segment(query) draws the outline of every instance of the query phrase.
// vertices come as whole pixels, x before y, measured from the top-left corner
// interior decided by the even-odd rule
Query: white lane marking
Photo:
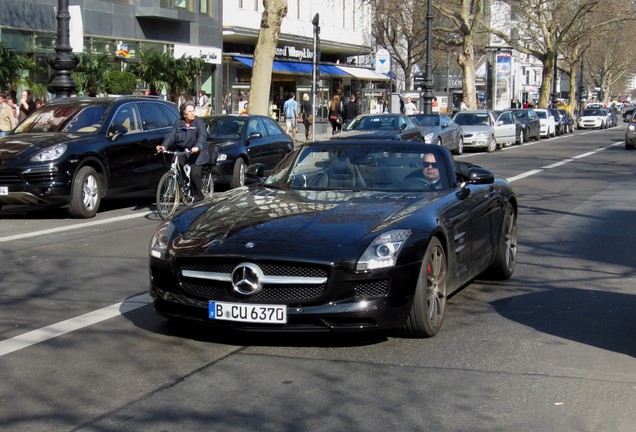
[[[624,141],[620,141],[609,145],[605,147],[601,147],[595,150],[571,157],[555,163],[542,167],[542,169],[536,169],[528,171],[512,177],[507,178],[507,182],[511,183],[515,181],[535,175],[542,172],[546,169],[550,169],[558,167],[566,164],[570,162],[590,156],[594,155],[599,152],[610,148],[615,146],[622,145]]]
[[[9,236],[0,237],[0,242],[6,242],[28,238],[34,237],[47,234],[51,234],[82,228],[117,222],[125,220],[148,216],[153,213],[138,213],[134,214],[87,222],[70,225],[62,227],[48,229]]]
[[[150,303],[150,299],[147,292],[127,299],[121,302],[66,320],[1,341],[0,342],[0,357],[22,349],[92,325],[137,309]]]

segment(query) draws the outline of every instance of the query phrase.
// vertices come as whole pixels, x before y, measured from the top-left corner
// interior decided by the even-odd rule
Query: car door
[[[267,117],[263,117],[262,121],[268,134],[274,148],[274,166],[284,158],[294,148],[293,141],[281,128],[275,121]]]
[[[528,119],[528,123],[529,136],[539,136],[540,132],[540,119],[536,113],[532,108],[527,109]]]
[[[246,125],[245,138],[245,147],[249,156],[250,164],[262,163],[265,167],[266,171],[271,171],[282,157],[280,147],[280,137],[269,133],[265,125],[265,121],[269,120],[268,118],[254,117],[250,117]]]
[[[125,190],[148,186],[150,182],[150,178],[147,168],[149,158],[150,146],[148,135],[144,132],[140,113],[136,102],[128,102],[119,106],[112,118],[107,130],[107,139],[111,142],[105,149],[109,175],[109,189]]]
[[[495,123],[495,137],[498,144],[510,143],[514,143],[516,140],[516,124],[514,118],[513,113],[509,112],[504,112],[500,114]]]

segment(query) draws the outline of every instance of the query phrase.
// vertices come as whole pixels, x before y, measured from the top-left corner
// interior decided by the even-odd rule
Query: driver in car
[[[442,185],[440,179],[440,170],[434,154],[432,153],[426,153],[423,158],[423,165],[422,172],[424,177],[431,185],[435,189],[441,189]]]

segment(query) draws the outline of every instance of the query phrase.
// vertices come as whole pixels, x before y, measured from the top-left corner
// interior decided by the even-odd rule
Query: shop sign
[[[128,44],[123,42],[124,41],[118,41],[116,47],[116,51],[115,56],[121,58],[130,58],[131,56],[131,52],[128,47]]]
[[[192,45],[174,44],[173,54],[174,58],[180,58],[183,56],[187,57],[200,58],[207,63],[218,64],[222,64],[222,56],[221,49],[207,46],[194,46]]]
[[[299,49],[293,46],[287,46],[281,47],[276,49],[275,55],[278,57],[290,58],[302,60],[305,59],[313,59],[313,51],[307,48]]]

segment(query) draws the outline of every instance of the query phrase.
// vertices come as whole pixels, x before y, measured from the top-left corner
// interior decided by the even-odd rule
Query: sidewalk
[[[332,135],[332,127],[330,122],[319,122],[315,124],[315,134],[314,139],[315,141],[326,140],[330,139]],[[303,124],[299,123],[298,125],[295,142],[299,144],[305,142],[305,128]],[[309,135],[309,141],[312,141],[311,129]]]

